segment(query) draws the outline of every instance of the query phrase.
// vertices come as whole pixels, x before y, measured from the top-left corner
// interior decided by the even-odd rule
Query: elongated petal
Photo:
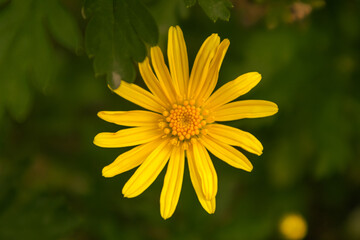
[[[150,49],[152,64],[161,87],[168,99],[170,99],[172,104],[176,102],[177,98],[177,96],[180,97],[180,93],[175,91],[169,71],[165,63],[163,54],[161,50],[158,46],[155,46]]]
[[[103,168],[102,173],[103,177],[112,177],[132,169],[138,166],[143,163],[143,162],[147,157],[160,143],[160,141],[164,141],[161,139],[159,140],[151,141],[151,142],[135,147],[117,157],[114,162]]]
[[[210,157],[207,151],[202,144],[196,141],[193,141],[192,146],[191,146],[194,157],[195,162],[195,169],[198,173],[201,181],[201,185],[204,196],[206,200],[210,200],[214,198],[216,196],[218,187],[217,176],[216,172]]]
[[[188,58],[186,46],[183,35],[182,31],[179,26],[174,27],[170,27],[168,34],[168,55],[169,65],[174,87],[178,89],[178,92],[182,95],[186,95],[185,91],[187,88],[187,84],[189,80],[189,73]]]
[[[258,118],[265,117],[273,115],[278,112],[278,106],[274,103],[269,101],[261,100],[245,100],[241,101],[238,101],[226,104],[216,109],[217,110],[213,113],[214,115],[215,121],[229,121],[247,118]]]
[[[207,78],[210,63],[214,56],[217,48],[220,43],[220,38],[217,34],[213,34],[207,38],[202,45],[196,57],[191,73],[189,82],[188,95],[188,99],[195,99],[201,90]]]
[[[131,198],[135,197],[139,195],[144,191],[153,183],[164,167],[168,160],[172,149],[173,145],[169,144],[169,140],[164,140],[145,160],[141,165],[135,172],[133,175],[127,182],[123,188],[122,192],[126,198]]]
[[[214,198],[210,200],[206,200],[203,193],[201,185],[201,179],[196,169],[195,168],[195,162],[194,155],[192,149],[188,149],[190,150],[187,150],[187,158],[191,181],[194,188],[199,201],[202,206],[209,214],[213,214],[215,211],[216,206],[216,202],[215,198]]]
[[[124,129],[114,133],[110,132],[103,132],[96,135],[94,139],[94,144],[100,147],[110,148],[114,148],[125,147],[143,144],[154,140],[162,136],[163,132],[157,127],[156,128],[152,127],[136,127],[132,128]]]
[[[251,163],[244,154],[243,154],[239,151],[233,147],[227,144],[224,144],[209,136],[202,136],[201,141],[202,144],[213,154],[220,159],[232,166],[236,168],[242,169],[246,171],[252,171],[253,167]]]
[[[250,152],[259,155],[263,154],[262,153],[263,147],[260,141],[256,139],[253,135],[249,133],[236,128],[220,124],[212,124],[208,126],[208,134],[212,137],[223,143],[235,146],[238,146]]]
[[[113,91],[116,93],[120,96],[136,104],[149,110],[151,110],[157,112],[163,112],[164,108],[161,104],[156,97],[149,92],[140,87],[135,84],[128,83],[125,81],[121,81],[120,87]]]
[[[150,65],[150,63],[148,57],[146,57],[144,61],[138,64],[140,73],[145,83],[151,92],[160,99],[164,107],[165,106],[170,106],[170,101],[164,93],[160,85],[159,81],[156,77]]]
[[[206,82],[201,89],[202,89],[198,96],[196,100],[201,103],[205,102],[211,94],[215,88],[217,83],[220,69],[224,58],[228,48],[230,44],[230,42],[228,39],[224,39],[217,48],[215,55],[210,64],[209,71],[207,77]]]
[[[256,72],[250,72],[240,76],[234,80],[227,83],[221,87],[211,95],[204,105],[204,107],[215,110],[218,107],[231,101],[248,92],[259,83],[261,79],[261,75]]]
[[[174,147],[171,154],[170,159],[165,177],[160,199],[160,208],[161,216],[165,219],[170,218],[173,214],[176,208],[179,198],[181,190],[183,180],[184,168],[185,155],[183,149],[179,147]]]
[[[136,110],[132,111],[104,111],[98,112],[98,116],[102,119],[109,122],[124,126],[157,126],[158,121],[162,116],[156,113],[148,111]]]

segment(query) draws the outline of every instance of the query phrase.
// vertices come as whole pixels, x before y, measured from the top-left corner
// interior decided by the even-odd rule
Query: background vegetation
[[[278,230],[282,217],[290,213],[301,213],[308,225],[307,239],[327,240],[338,239],[360,239],[360,85],[359,80],[360,2],[356,0],[330,1],[309,0],[300,2],[289,0],[235,0],[231,2],[224,0],[141,0],[124,12],[130,16],[106,15],[106,0],[80,1],[0,0],[0,239],[237,239],[254,240],[284,238]],[[274,117],[238,121],[231,124],[256,135],[264,144],[264,154],[259,157],[247,154],[254,166],[252,174],[237,170],[215,159],[214,163],[219,177],[219,188],[216,214],[208,215],[199,205],[186,170],[179,204],[173,217],[165,222],[159,215],[159,200],[164,172],[148,190],[135,199],[124,199],[120,191],[133,170],[108,180],[101,176],[101,169],[115,159],[124,149],[101,149],[92,144],[93,137],[101,131],[116,131],[118,127],[98,119],[96,113],[101,110],[135,109],[134,106],[109,91],[105,79],[116,85],[108,75],[114,71],[128,80],[144,85],[133,67],[133,60],[140,61],[146,55],[146,47],[157,42],[165,51],[168,26],[176,24],[182,27],[188,46],[189,58],[192,62],[203,40],[213,32],[230,39],[231,44],[220,74],[220,85],[244,73],[255,70],[262,74],[264,80],[243,99],[264,99],[276,102],[281,110]],[[154,29],[139,37],[140,41],[124,50],[116,47],[126,45],[126,41],[116,38],[131,33],[126,23],[140,19],[130,14],[133,9],[140,12]],[[113,67],[111,57],[118,57],[120,64]],[[117,28],[124,33],[117,36],[110,34]],[[99,44],[107,41],[115,45]],[[132,47],[140,51],[131,52]],[[109,24],[115,24],[108,31]],[[119,0],[119,4],[129,1]]]

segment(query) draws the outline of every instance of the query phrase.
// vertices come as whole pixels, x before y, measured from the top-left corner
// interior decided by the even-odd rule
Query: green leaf
[[[198,0],[199,4],[203,9],[205,12],[209,17],[211,19],[215,22],[219,19],[227,21],[229,21],[230,15],[230,13],[229,8],[233,7],[232,3],[228,0]]]
[[[139,37],[147,43],[148,43],[152,46],[156,45],[158,42],[159,35],[158,33],[158,29],[155,21],[151,14],[148,11],[140,2],[131,0],[126,1],[129,5],[128,7],[129,13],[129,17],[130,21]]]
[[[34,87],[40,90],[44,90],[51,79],[55,76],[60,63],[60,59],[54,47],[54,41],[64,47],[74,51],[80,42],[81,34],[76,22],[57,0],[41,1],[43,0],[30,0],[26,1],[14,0],[1,7],[0,14],[0,89],[2,89],[3,99],[3,107],[7,109],[11,116],[18,121],[23,121],[31,109]]]
[[[89,19],[85,34],[85,45],[86,51],[89,57],[94,58],[94,68],[96,76],[106,75],[106,78],[111,88],[116,89],[120,84],[120,79],[131,83],[135,78],[135,71],[133,61],[140,62],[144,60],[147,52],[145,44],[154,45],[158,43],[158,29],[154,19],[145,7],[137,0],[115,0],[111,1],[105,0],[86,0],[84,6],[85,17]]]

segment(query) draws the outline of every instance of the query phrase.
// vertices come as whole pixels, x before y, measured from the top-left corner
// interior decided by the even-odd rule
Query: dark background
[[[329,240],[360,239],[360,103],[359,65],[360,15],[359,0],[334,1],[304,1],[302,5],[294,5],[294,1],[233,1],[230,22],[220,21],[212,22],[197,4],[188,10],[181,1],[151,0],[144,1],[157,21],[160,32],[160,45],[165,52],[168,26],[177,24],[183,29],[191,64],[204,39],[214,32],[230,40],[231,44],[221,70],[219,84],[225,83],[246,72],[257,71],[264,77],[259,85],[240,99],[261,99],[273,101],[279,105],[279,113],[272,117],[237,121],[230,124],[255,135],[264,144],[264,154],[259,157],[247,153],[255,168],[252,173],[237,170],[214,158],[214,163],[219,179],[216,214],[210,216],[203,210],[196,197],[186,168],[180,200],[173,217],[165,221],[160,216],[159,201],[164,171],[150,188],[137,198],[125,200],[120,191],[133,171],[108,179],[101,177],[101,169],[126,149],[102,149],[93,145],[93,136],[102,131],[115,131],[119,128],[96,117],[97,111],[133,109],[137,107],[115,95],[107,88],[105,79],[94,77],[92,62],[85,53],[81,42],[86,22],[81,16],[82,1],[58,1],[73,22],[56,22],[57,11],[42,7],[45,1],[32,0],[35,5],[29,8],[22,0],[18,9],[10,12],[6,1],[2,0],[0,8],[0,239],[243,239],[247,240],[283,238],[278,229],[283,216],[293,213],[301,214],[309,226],[306,239]],[[40,16],[45,16],[57,28],[46,27],[42,30],[36,27],[44,23]],[[6,45],[8,36],[13,36],[12,44]],[[134,83],[144,85],[139,76]],[[36,33],[47,38],[43,43]]]

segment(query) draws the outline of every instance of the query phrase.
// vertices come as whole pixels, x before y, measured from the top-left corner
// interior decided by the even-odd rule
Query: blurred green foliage
[[[103,110],[125,110],[139,108],[110,92],[105,81],[93,77],[98,73],[86,55],[83,38],[91,20],[81,17],[82,1],[2,0],[0,7],[0,239],[242,239],[247,240],[282,239],[278,229],[280,219],[287,213],[297,212],[303,215],[309,226],[307,239],[331,240],[339,239],[360,240],[360,192],[360,90],[359,76],[360,8],[358,0],[328,1],[311,0],[299,2],[287,0],[233,0],[230,20],[213,22],[199,4],[187,9],[184,0],[141,0],[153,16],[159,29],[159,44],[165,51],[168,26],[177,24],[182,27],[187,44],[191,65],[204,39],[213,32],[230,39],[231,44],[220,73],[219,86],[245,72],[258,71],[264,78],[255,89],[240,99],[263,99],[273,101],[279,105],[279,113],[273,117],[237,121],[230,124],[252,133],[260,139],[264,146],[264,154],[259,157],[246,154],[255,166],[252,173],[236,170],[213,157],[219,180],[219,191],[217,197],[217,209],[214,215],[208,215],[198,203],[186,168],[183,187],[178,207],[173,217],[165,221],[160,217],[159,200],[164,175],[164,171],[152,186],[139,197],[132,199],[124,199],[120,190],[134,171],[109,179],[101,177],[101,169],[126,149],[100,149],[92,144],[93,137],[101,131],[117,131],[119,127],[104,122],[96,117],[97,112]],[[103,39],[105,29],[94,35]],[[137,73],[136,83],[145,86]]]
[[[23,1],[19,0],[15,0],[2,3],[0,15],[0,93],[1,97],[0,105],[0,109],[6,108],[16,120],[21,121],[25,119],[33,103],[33,93],[32,88],[34,87],[44,91],[50,82],[58,72],[62,59],[61,52],[57,53],[56,47],[62,47],[69,51],[73,51],[79,46],[81,37],[80,30],[78,24],[74,18],[69,12],[65,10],[63,5],[57,0],[44,1],[36,0]]]

